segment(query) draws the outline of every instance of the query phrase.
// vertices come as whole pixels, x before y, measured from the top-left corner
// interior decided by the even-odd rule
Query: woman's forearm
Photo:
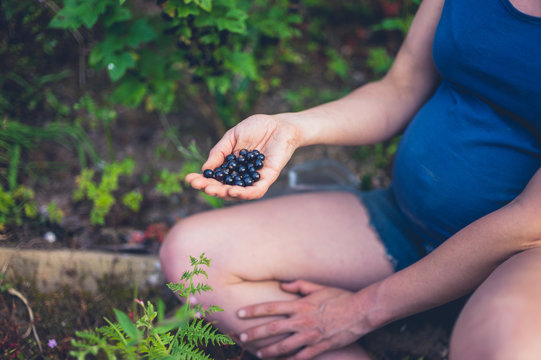
[[[356,295],[367,296],[372,300],[367,315],[369,323],[377,327],[401,318],[444,304],[470,292],[476,287],[500,264],[518,252],[541,245],[541,220],[538,215],[541,210],[541,170],[539,170],[521,196],[508,205],[480,219],[458,232],[430,254],[413,265],[366,289],[369,294],[363,295],[363,290]]]
[[[426,95],[407,94],[397,87],[390,80],[384,79],[379,81],[367,84],[341,99],[299,112],[287,114],[287,118],[299,128],[302,135],[300,146],[317,144],[338,145],[363,145],[372,144],[386,140],[398,133],[407,123],[425,99]]]
[[[405,40],[398,53],[390,70],[383,79],[363,86],[345,97],[335,101],[300,112],[286,115],[287,121],[292,121],[300,130],[299,146],[318,144],[341,145],[360,145],[373,144],[388,139],[400,131],[432,94],[440,80],[432,59],[432,44],[444,1],[440,0],[423,1],[412,23]]]

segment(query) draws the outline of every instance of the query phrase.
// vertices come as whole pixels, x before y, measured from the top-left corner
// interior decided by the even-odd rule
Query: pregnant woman
[[[450,359],[541,359],[541,204],[541,0],[424,0],[390,71],[383,79],[365,85],[339,100],[296,113],[251,116],[227,132],[210,153],[204,168],[218,167],[229,153],[237,154],[243,148],[260,150],[267,156],[260,181],[250,187],[224,185],[199,174],[189,174],[186,179],[193,187],[220,198],[249,200],[262,197],[298,147],[316,144],[357,145],[376,144],[404,131],[394,162],[392,186],[370,192],[315,192],[255,201],[195,215],[180,222],[169,233],[160,253],[164,273],[171,282],[179,279],[189,256],[205,252],[212,261],[208,282],[215,289],[197,300],[225,308],[214,319],[221,330],[234,335],[260,358],[325,359],[369,359],[356,342],[360,337],[392,321],[421,312],[473,292],[458,319],[451,340]]]

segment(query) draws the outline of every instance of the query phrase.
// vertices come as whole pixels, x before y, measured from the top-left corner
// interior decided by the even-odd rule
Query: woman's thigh
[[[474,293],[465,306],[456,323],[451,342],[451,359],[514,359],[518,360],[531,359],[541,359],[541,344],[539,340],[541,335],[541,247],[520,252],[505,262],[496,269]]]
[[[367,213],[356,195],[345,192],[325,192],[298,194],[242,204],[198,214],[182,220],[170,231],[162,247],[160,255],[164,272],[169,280],[178,279],[188,262],[188,255],[197,256],[203,252],[211,259],[211,268],[216,268],[222,280],[231,283],[242,281],[264,281],[268,280],[287,281],[300,278],[324,284],[355,290],[391,274],[393,270],[384,247],[371,227]]]

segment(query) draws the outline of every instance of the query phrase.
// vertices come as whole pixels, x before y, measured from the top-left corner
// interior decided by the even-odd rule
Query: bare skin
[[[221,327],[227,333],[240,335],[246,328],[269,322],[271,318],[242,320],[236,314],[239,307],[247,304],[278,300],[282,301],[300,299],[298,288],[279,287],[282,282],[304,279],[336,288],[332,296],[339,294],[349,294],[390,275],[393,271],[381,243],[369,225],[367,214],[355,195],[331,192],[297,195],[256,202],[196,215],[180,222],[169,234],[161,250],[162,263],[173,264],[164,268],[167,279],[177,280],[187,263],[178,258],[179,254],[196,256],[203,252],[212,259],[208,282],[215,290],[197,299],[207,304],[218,304],[226,310],[215,317]],[[333,359],[361,359],[362,349],[352,346],[349,350],[339,350],[342,354],[338,357],[337,353],[325,355]],[[248,345],[254,351],[262,345],[274,342],[270,340]]]
[[[393,273],[382,246],[369,224],[364,207],[353,195],[336,193],[314,193],[257,202],[194,216],[179,223],[168,235],[160,254],[164,271],[169,280],[176,280],[184,269],[186,257],[205,251],[213,260],[209,279],[216,292],[199,298],[201,302],[219,304],[227,310],[216,318],[221,329],[236,334],[248,348],[262,358],[281,357],[295,359],[367,359],[366,354],[354,343],[363,335],[393,321],[440,305],[475,290],[457,324],[451,346],[451,359],[507,359],[501,354],[513,354],[512,359],[541,359],[541,349],[533,345],[527,335],[541,333],[540,311],[541,293],[539,289],[541,254],[541,170],[538,170],[521,194],[512,202],[464,228],[427,256],[404,270]],[[440,81],[432,60],[432,42],[444,0],[424,0],[421,5],[403,45],[389,73],[381,80],[364,86],[339,100],[297,113],[252,116],[227,132],[211,151],[203,168],[212,168],[221,164],[225,155],[246,148],[257,148],[266,154],[267,158],[261,181],[249,188],[226,186],[196,174],[187,175],[186,180],[195,188],[217,197],[251,200],[262,197],[298,147],[314,144],[350,145],[372,144],[389,138],[405,127],[411,118],[433,92]],[[538,0],[510,0],[518,10],[537,16],[540,10]],[[515,329],[501,332],[495,330],[496,323],[503,329]]]

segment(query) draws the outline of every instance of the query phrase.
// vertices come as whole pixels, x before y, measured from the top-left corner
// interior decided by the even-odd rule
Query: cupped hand
[[[211,149],[208,159],[201,169],[214,169],[222,164],[226,156],[232,153],[237,154],[241,149],[258,150],[265,155],[264,167],[259,171],[261,179],[252,186],[246,187],[227,185],[221,183],[213,179],[205,178],[202,174],[192,173],[187,175],[185,180],[194,188],[201,190],[209,195],[222,198],[255,199],[262,197],[266,192],[271,184],[275,181],[297,147],[299,142],[299,130],[287,119],[287,115],[254,115],[241,122],[227,132],[217,144]]]
[[[248,329],[240,335],[241,342],[249,342],[277,335],[289,335],[281,340],[258,350],[257,355],[261,358],[284,356],[288,359],[310,359],[328,350],[342,348],[354,342],[371,330],[363,315],[354,293],[346,290],[320,285],[306,281],[300,280],[292,283],[281,284],[283,290],[292,293],[299,293],[303,296],[296,300],[264,303],[245,307],[239,310],[238,314],[241,319],[256,318],[277,315],[286,315],[286,319],[276,320]]]

